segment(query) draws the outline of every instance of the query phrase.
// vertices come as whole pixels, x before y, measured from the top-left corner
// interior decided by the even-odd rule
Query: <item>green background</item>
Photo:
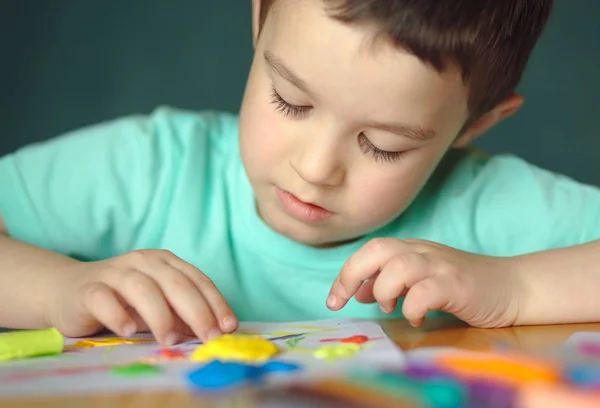
[[[133,0],[116,1],[66,0],[39,1],[27,0],[4,0],[0,13],[0,48],[3,54],[0,69],[0,102],[2,125],[0,156],[25,144],[45,139],[77,127],[131,113],[148,112],[158,105],[167,104],[190,109],[207,109],[238,110],[252,54],[250,30],[250,0],[177,0],[167,1]],[[492,153],[513,152],[540,166],[569,175],[582,181],[600,185],[600,174],[597,155],[600,150],[600,0],[558,0],[549,26],[533,55],[520,89],[527,101],[521,112],[486,135],[477,145]]]

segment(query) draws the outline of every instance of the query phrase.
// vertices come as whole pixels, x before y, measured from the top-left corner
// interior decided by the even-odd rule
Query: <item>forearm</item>
[[[29,329],[46,327],[48,323],[47,314],[48,307],[60,286],[60,282],[64,279],[67,267],[79,262],[73,259],[12,239],[0,231],[0,327]]]
[[[519,314],[516,325],[573,323],[584,322],[600,322],[600,240],[585,244],[561,249],[542,252],[516,257],[516,272],[521,286],[518,292],[519,298]]]

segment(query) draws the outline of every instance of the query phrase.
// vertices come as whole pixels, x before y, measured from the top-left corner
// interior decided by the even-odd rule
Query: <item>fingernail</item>
[[[207,334],[207,340],[209,341],[219,337],[222,335],[221,331],[213,328],[214,329],[210,329]]]
[[[171,346],[177,343],[179,337],[177,333],[170,333],[166,336],[165,341],[165,342],[167,346]]]
[[[386,307],[388,306],[380,305],[380,309],[382,312],[387,314],[391,312],[390,308]]]
[[[135,324],[131,323],[127,323],[123,328],[124,337],[129,337],[135,334],[136,330],[136,328]]]
[[[330,309],[334,309],[336,306],[338,302],[336,297],[334,295],[330,295],[327,300],[326,303],[327,307]]]
[[[236,325],[236,320],[229,316],[227,316],[223,319],[222,324],[223,328],[227,331],[231,331],[235,329]]]

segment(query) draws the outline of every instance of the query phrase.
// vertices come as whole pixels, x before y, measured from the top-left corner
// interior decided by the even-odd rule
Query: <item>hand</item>
[[[151,331],[162,345],[174,345],[181,335],[195,335],[206,341],[225,332],[232,332],[237,328],[238,322],[223,296],[209,278],[199,270],[166,250],[140,250],[103,261],[77,264],[66,276],[65,281],[59,282],[58,294],[48,314],[50,323],[67,336],[77,337],[95,334],[105,328],[123,336],[129,336],[138,331]]]
[[[383,313],[393,313],[398,297],[405,297],[402,309],[404,317],[414,326],[420,326],[428,311],[438,310],[451,313],[470,324],[479,327],[503,327],[512,325],[517,319],[519,302],[518,297],[518,274],[514,273],[515,266],[512,258],[489,257],[465,252],[427,241],[384,238],[370,241],[348,259],[332,286],[327,302],[329,309],[336,310],[343,308],[352,296],[362,303],[378,302]]]

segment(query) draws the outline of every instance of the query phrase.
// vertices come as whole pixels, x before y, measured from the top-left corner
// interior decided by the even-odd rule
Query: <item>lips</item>
[[[309,223],[320,223],[325,221],[331,217],[334,213],[324,208],[314,204],[303,201],[291,193],[280,188],[276,188],[278,198],[283,208],[288,214],[302,222]]]

